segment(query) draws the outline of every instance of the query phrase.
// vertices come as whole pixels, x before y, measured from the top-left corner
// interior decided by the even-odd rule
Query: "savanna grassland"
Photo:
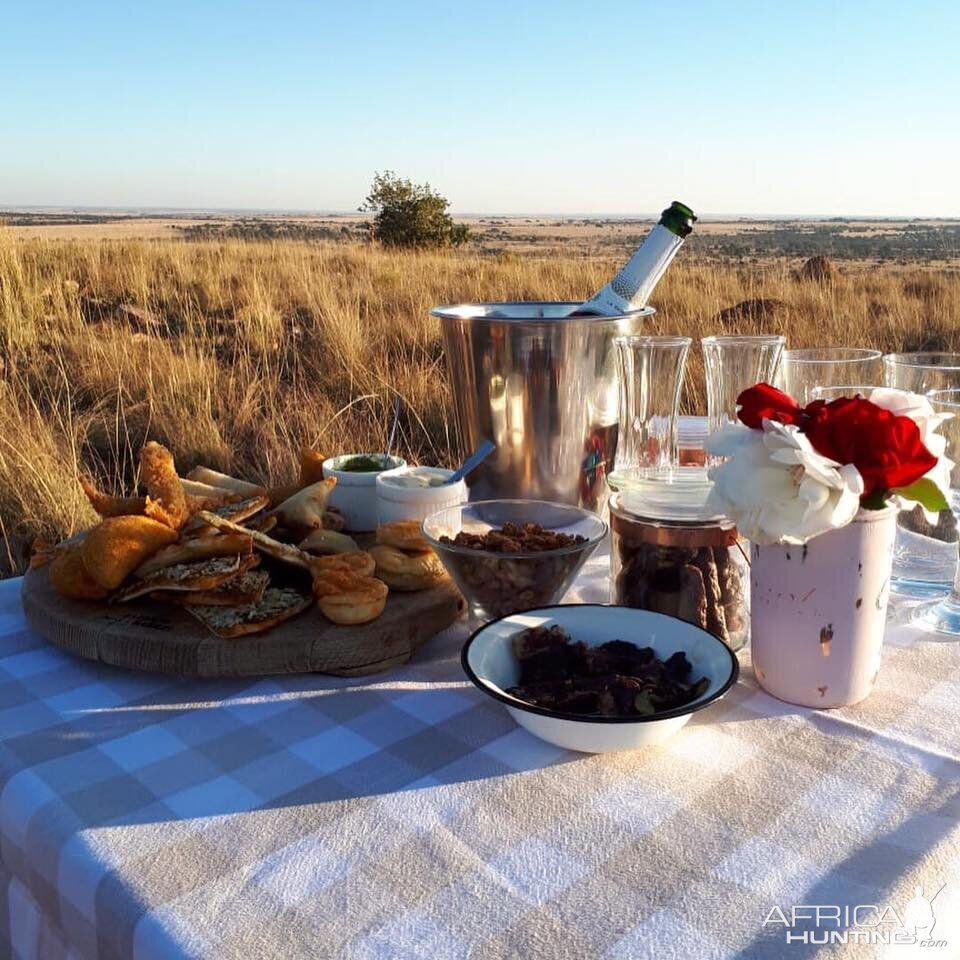
[[[184,469],[198,462],[271,484],[292,479],[301,444],[331,452],[380,449],[395,398],[401,397],[400,449],[410,461],[449,463],[459,456],[437,322],[427,312],[435,304],[469,300],[582,299],[605,282],[623,260],[623,250],[586,254],[578,248],[499,253],[479,246],[440,253],[393,252],[351,239],[341,241],[214,239],[51,239],[0,228],[0,575],[22,571],[33,536],[63,537],[94,519],[76,480],[83,473],[114,492],[134,485],[136,454],[148,436],[169,445]],[[843,344],[885,348],[960,348],[960,276],[953,267],[849,261],[830,280],[797,279],[797,258],[699,258],[694,248],[680,257],[653,297],[658,313],[649,330],[698,336],[720,332],[783,332],[792,346]],[[684,405],[695,410],[702,402],[702,374],[697,353],[692,352]]]

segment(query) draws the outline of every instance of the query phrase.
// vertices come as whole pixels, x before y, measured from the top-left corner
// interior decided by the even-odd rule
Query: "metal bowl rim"
[[[621,314],[611,315],[562,316],[554,317],[463,315],[455,312],[470,307],[500,308],[546,306],[575,308],[583,305],[583,301],[506,301],[504,302],[466,302],[442,305],[431,308],[430,315],[445,320],[467,322],[481,321],[485,322],[526,323],[543,324],[574,323],[584,321],[615,321],[625,319],[650,318],[657,312],[651,305]]]

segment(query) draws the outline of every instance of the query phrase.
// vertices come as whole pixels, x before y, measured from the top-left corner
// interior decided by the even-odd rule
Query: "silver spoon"
[[[448,485],[456,483],[461,480],[489,456],[496,448],[493,442],[486,440],[481,445],[463,464],[463,465],[448,478],[444,485]]]
[[[384,457],[385,461],[389,461],[398,426],[401,399],[398,395],[395,400],[392,422],[390,429],[386,446],[386,451]]]

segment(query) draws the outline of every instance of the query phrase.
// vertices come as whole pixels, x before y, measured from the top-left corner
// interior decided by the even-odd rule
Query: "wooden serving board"
[[[61,596],[50,584],[46,568],[27,571],[22,584],[22,603],[26,619],[33,630],[60,648],[89,659],[129,669],[199,677],[227,677],[314,672],[356,677],[393,668],[407,662],[421,644],[456,621],[465,611],[465,601],[450,581],[422,592],[390,594],[383,614],[376,621],[360,626],[340,626],[330,623],[315,606],[265,633],[230,640],[214,636],[182,608],[146,599],[122,603],[72,601]]]

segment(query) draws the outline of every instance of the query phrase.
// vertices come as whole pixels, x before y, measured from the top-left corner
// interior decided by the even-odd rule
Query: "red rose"
[[[783,424],[796,425],[802,423],[804,411],[788,395],[766,383],[760,383],[746,390],[737,397],[739,407],[738,418],[751,429],[762,429],[762,421],[766,419]]]
[[[805,407],[806,421],[802,429],[817,452],[841,464],[853,464],[863,477],[865,488],[863,497],[909,485],[923,476],[936,465],[937,460],[924,445],[918,425],[910,418],[896,415],[862,398],[843,398],[828,403],[817,401]]]

